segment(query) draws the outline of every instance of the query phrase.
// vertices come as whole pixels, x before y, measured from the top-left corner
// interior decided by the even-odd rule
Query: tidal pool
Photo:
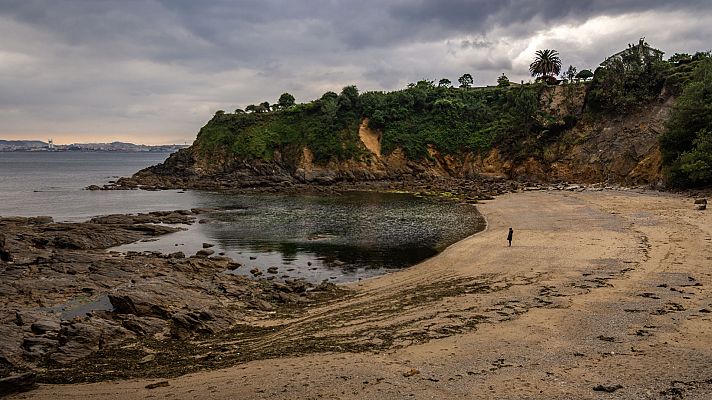
[[[435,255],[451,244],[484,229],[484,219],[473,206],[431,197],[417,197],[411,194],[364,192],[349,192],[339,195],[247,195],[221,192],[192,192],[196,206],[218,209],[201,217],[203,223],[194,224],[184,231],[164,236],[155,241],[134,243],[114,249],[121,251],[155,251],[168,252],[183,251],[188,257],[202,248],[202,242],[211,243],[216,254],[223,253],[243,265],[231,273],[249,275],[252,268],[259,268],[265,276],[274,276],[278,279],[303,278],[311,282],[347,282],[383,274],[391,270],[408,267]]]

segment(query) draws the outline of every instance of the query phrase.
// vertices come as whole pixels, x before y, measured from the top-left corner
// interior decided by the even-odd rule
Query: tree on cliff
[[[282,109],[286,109],[295,105],[295,100],[294,96],[289,93],[284,92],[279,98],[278,101],[278,106]]]
[[[451,82],[449,79],[443,78],[444,79],[440,79],[438,83],[438,87],[444,87],[446,88],[451,86]]]
[[[266,101],[259,104],[256,109],[256,112],[260,113],[269,112],[270,110],[270,103]]]
[[[506,87],[510,86],[510,81],[508,77],[503,73],[497,80],[497,86],[500,87]]]
[[[675,64],[683,64],[688,63],[692,61],[692,57],[690,54],[686,53],[675,53],[674,55],[670,57],[668,61]]]
[[[624,52],[619,56],[615,55],[610,57],[595,70],[594,75],[588,95],[588,103],[592,111],[603,111],[621,114],[626,113],[641,107],[658,98],[665,84],[666,77],[672,65],[659,59],[659,51],[652,49],[650,54],[643,52],[641,57],[640,52]]]
[[[705,60],[696,65],[693,76],[674,105],[666,130],[660,139],[661,152],[663,156],[663,163],[666,167],[665,170],[670,182],[674,186],[702,186],[712,184],[712,60]]]
[[[338,105],[341,110],[348,110],[352,111],[357,109],[359,104],[359,93],[357,87],[353,85],[351,85],[343,88],[341,93],[338,97]]]
[[[577,74],[577,68],[571,65],[570,65],[566,71],[562,74],[562,77],[568,82],[573,82]]]
[[[559,74],[561,67],[561,61],[559,57],[559,53],[555,50],[546,49],[544,50],[537,50],[535,54],[535,59],[530,65],[529,69],[532,76],[540,76],[545,78],[550,76],[554,77]]]
[[[580,79],[585,81],[593,77],[594,76],[593,72],[587,69],[585,69],[578,72],[575,77],[576,79]]]
[[[460,82],[460,87],[466,89],[471,88],[474,82],[472,75],[468,73],[466,73],[461,76],[458,80],[459,84]]]

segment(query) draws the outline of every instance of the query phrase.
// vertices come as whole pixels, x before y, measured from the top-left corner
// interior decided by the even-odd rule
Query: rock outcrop
[[[298,280],[260,281],[230,273],[241,266],[227,257],[209,257],[209,249],[200,257],[186,257],[181,253],[168,254],[127,252],[107,252],[106,248],[180,230],[176,227],[156,224],[191,224],[201,209],[131,215],[113,215],[93,218],[86,223],[54,223],[51,218],[0,218],[0,251],[7,255],[0,262],[0,349],[0,392],[33,387],[35,375],[22,374],[36,372],[38,381],[45,381],[47,374],[101,351],[145,338],[153,340],[185,340],[196,335],[215,334],[236,325],[266,318],[281,307],[309,303],[323,295],[330,296],[340,290],[333,285],[312,285]],[[58,372],[52,381],[69,381],[83,377],[65,377]]]

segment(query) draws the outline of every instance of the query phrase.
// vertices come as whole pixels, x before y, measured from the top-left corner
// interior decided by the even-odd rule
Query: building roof
[[[647,44],[644,37],[639,40],[638,45],[629,44],[629,47],[609,57],[600,65],[604,66],[610,64],[614,60],[619,60],[631,56],[636,56],[640,58],[641,62],[645,62],[646,58],[650,59],[651,58],[658,60],[662,60],[664,52],[654,48]]]

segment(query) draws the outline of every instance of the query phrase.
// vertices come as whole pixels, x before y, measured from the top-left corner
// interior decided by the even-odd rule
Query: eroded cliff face
[[[384,155],[381,150],[382,133],[369,127],[369,119],[363,119],[359,128],[359,135],[364,155],[357,160],[339,161],[317,164],[310,149],[305,147],[288,157],[275,150],[273,161],[243,160],[230,155],[227,150],[203,155],[197,142],[192,147],[175,153],[163,164],[140,171],[131,178],[120,179],[119,185],[130,187],[139,186],[161,188],[221,188],[279,186],[297,183],[329,184],[341,181],[357,181],[452,178],[497,180],[506,179],[535,182],[611,183],[629,185],[663,185],[658,138],[669,115],[674,98],[667,97],[632,114],[613,116],[584,113],[586,106],[586,90],[584,85],[563,85],[543,88],[539,98],[539,108],[542,112],[538,122],[544,128],[537,138],[529,138],[540,144],[539,148],[523,155],[513,156],[504,149],[495,147],[486,154],[445,155],[430,147],[428,159],[417,161],[408,160],[400,149]]]
[[[584,114],[585,104],[585,93],[566,94],[567,86],[548,87],[540,98],[540,108],[554,117],[553,124],[561,124],[565,115],[576,115],[579,119],[573,127],[561,131],[555,141],[544,146],[540,154],[515,161],[504,159],[495,149],[484,160],[482,167],[504,174],[512,178],[548,182],[564,181],[586,183],[604,182],[631,185],[663,185],[662,162],[658,141],[658,137],[663,131],[674,101],[673,97],[661,98],[659,102],[643,107],[634,113],[616,116]]]

